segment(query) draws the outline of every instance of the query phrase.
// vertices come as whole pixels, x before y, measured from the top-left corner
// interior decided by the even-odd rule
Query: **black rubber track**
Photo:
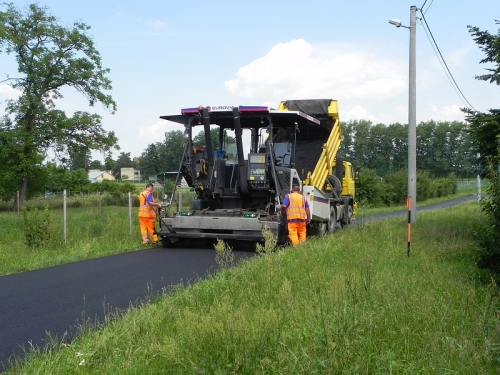
[[[154,248],[128,253],[0,277],[0,372],[6,367],[8,358],[14,355],[23,356],[22,347],[29,348],[30,343],[36,346],[43,346],[47,340],[47,331],[52,337],[61,338],[67,331],[70,336],[75,334],[84,316],[93,321],[102,321],[106,314],[117,309],[125,309],[132,304],[137,304],[165,288],[181,283],[186,284],[206,277],[217,268],[214,249]],[[443,208],[474,199],[475,195],[419,208],[418,212],[425,210]],[[399,211],[355,220],[354,225],[366,222],[405,215],[408,211]],[[248,258],[256,254],[250,251],[240,251],[236,248],[234,252],[237,260]]]

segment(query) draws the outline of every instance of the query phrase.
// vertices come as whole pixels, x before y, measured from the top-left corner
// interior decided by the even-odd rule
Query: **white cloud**
[[[443,106],[439,107],[436,105],[429,102],[427,106],[428,112],[426,115],[426,119],[422,118],[420,121],[434,120],[437,121],[464,121],[465,115],[460,109],[461,108],[457,105]]]
[[[18,90],[13,88],[9,85],[5,84],[0,84],[0,100],[15,99],[19,97],[21,92]]]
[[[371,112],[367,109],[358,104],[355,105],[349,108],[345,108],[342,112],[342,116],[341,120],[345,122],[345,121],[356,120],[366,120],[374,122],[376,121],[376,117],[370,113]]]
[[[321,97],[340,99],[360,99],[367,98],[382,100],[395,96],[406,90],[407,84],[407,74],[404,70],[405,65],[393,60],[387,60],[361,46],[332,45],[324,46],[313,46],[302,39],[296,39],[286,43],[280,43],[275,46],[264,56],[257,59],[238,70],[235,78],[225,82],[226,90],[236,96],[255,99],[264,98],[268,101],[270,96],[282,101],[284,97],[293,99]]]
[[[161,120],[153,124],[146,126],[141,126],[139,129],[139,141],[147,141],[147,145],[148,144],[159,142],[163,142],[165,139],[165,133],[171,131],[179,130],[184,131],[184,127],[183,125],[164,120]]]

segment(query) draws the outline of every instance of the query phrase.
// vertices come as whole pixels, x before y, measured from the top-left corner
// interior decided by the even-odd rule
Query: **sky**
[[[164,141],[166,131],[183,130],[179,125],[158,118],[163,115],[180,113],[181,108],[214,105],[267,105],[276,109],[280,101],[294,99],[338,99],[340,121],[368,120],[376,124],[408,123],[409,29],[388,24],[389,19],[398,18],[407,27],[410,22],[410,6],[425,7],[416,13],[419,19],[424,15],[431,32],[459,88],[474,109],[481,111],[500,107],[500,86],[473,79],[493,66],[479,63],[485,56],[469,34],[467,26],[472,25],[496,35],[499,27],[494,20],[500,18],[500,0],[481,0],[474,3],[451,0],[396,0],[362,1],[316,0],[303,1],[261,0],[244,1],[236,0],[191,1],[157,0],[108,0],[102,1],[38,0],[38,4],[46,7],[61,25],[70,27],[74,22],[83,22],[91,27],[89,33],[101,55],[103,67],[109,68],[113,89],[108,92],[118,104],[115,115],[100,106],[90,107],[84,97],[68,88],[63,91],[64,97],[56,105],[70,116],[77,110],[101,114],[104,129],[115,132],[121,152],[130,152],[132,158],[140,156],[149,144]],[[464,121],[464,115],[460,108],[469,107],[452,84],[437,56],[422,22],[418,21],[416,33],[416,107],[417,123],[428,121]],[[0,54],[0,81],[18,72],[14,55]],[[16,98],[17,93],[4,82],[0,82],[0,111],[6,99]],[[13,0],[16,7],[26,7],[29,2]],[[99,155],[93,155],[94,159],[104,159]]]

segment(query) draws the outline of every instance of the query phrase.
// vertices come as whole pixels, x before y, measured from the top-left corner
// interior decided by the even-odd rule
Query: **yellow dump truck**
[[[161,116],[163,119],[184,125],[187,140],[178,173],[196,193],[191,208],[187,210],[173,208],[159,219],[159,234],[165,247],[173,246],[179,241],[191,239],[212,240],[217,239],[264,242],[263,231],[266,227],[275,234],[279,244],[287,243],[287,228],[285,215],[275,209],[297,183],[310,204],[312,222],[308,229],[312,233],[324,234],[333,232],[337,226],[350,225],[356,206],[353,166],[337,155],[341,140],[341,133],[337,101],[328,99],[282,101],[276,110],[265,106],[213,106],[182,109],[180,114]],[[202,127],[206,141],[202,144],[195,144],[193,140],[196,128]],[[211,139],[215,127],[218,139]]]

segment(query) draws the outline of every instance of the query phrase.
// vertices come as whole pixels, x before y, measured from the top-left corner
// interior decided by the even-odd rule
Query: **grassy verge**
[[[132,215],[132,233],[130,233],[130,226],[128,208],[109,205],[105,205],[110,196],[103,196],[102,198],[90,197],[73,197],[68,200],[67,229],[67,243],[64,243],[62,203],[62,198],[43,199],[28,203],[41,209],[48,204],[50,208],[50,218],[51,222],[49,230],[50,240],[49,244],[43,248],[37,249],[29,249],[24,242],[23,221],[14,212],[0,212],[0,237],[4,239],[0,243],[0,276],[78,261],[141,249],[139,227],[137,216],[137,208],[133,206]],[[404,206],[366,209],[359,207],[356,216],[360,217],[405,209]],[[461,190],[456,195],[425,202],[419,202],[419,206],[458,197],[473,194],[476,188],[472,186]],[[183,205],[189,205],[193,198],[193,194],[187,189],[183,189]]]
[[[477,187],[473,185],[459,185],[459,187],[456,194],[450,195],[449,196],[430,199],[421,202],[417,200],[417,207],[421,207],[440,202],[457,198],[473,195],[477,193]],[[400,206],[378,207],[373,208],[359,207],[356,211],[356,217],[363,217],[385,213],[397,211],[406,209],[405,204]]]
[[[477,205],[472,202],[442,210],[422,213],[413,228],[412,256],[406,257],[406,224],[404,218],[369,223],[343,230],[330,236],[312,238],[305,244],[246,261],[237,267],[224,270],[203,281],[130,310],[126,315],[109,318],[105,326],[87,330],[74,343],[47,347],[31,354],[27,360],[10,369],[7,374],[160,374],[370,374],[498,374],[500,343],[499,299],[496,286],[483,284],[474,262],[471,224],[483,218]]]

